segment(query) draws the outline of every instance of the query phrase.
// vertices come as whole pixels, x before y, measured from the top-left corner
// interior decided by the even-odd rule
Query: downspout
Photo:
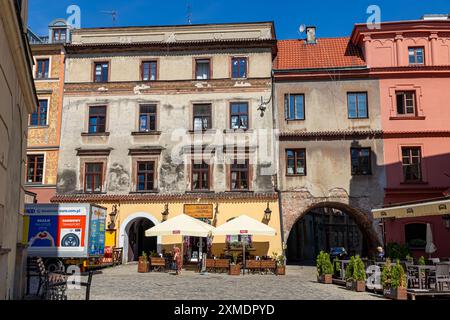
[[[276,162],[277,172],[276,174],[275,187],[274,189],[277,194],[278,198],[279,213],[280,217],[280,222],[282,249],[282,255],[286,258],[285,251],[285,242],[284,227],[283,216],[282,197],[282,193],[278,186],[279,186],[279,176],[278,172],[279,166],[279,157],[277,137],[276,133],[278,128],[277,121],[276,103],[275,88],[275,84],[274,69],[271,73],[272,87],[272,110],[273,128],[274,150],[274,158]]]

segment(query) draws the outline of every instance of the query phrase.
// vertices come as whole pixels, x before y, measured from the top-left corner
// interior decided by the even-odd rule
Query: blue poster
[[[29,224],[28,241],[29,247],[56,247],[57,234],[58,230],[58,216],[31,216]]]
[[[89,238],[89,255],[94,256],[101,256],[104,254],[105,236],[106,214],[106,210],[101,208],[93,207],[92,206],[91,210]]]

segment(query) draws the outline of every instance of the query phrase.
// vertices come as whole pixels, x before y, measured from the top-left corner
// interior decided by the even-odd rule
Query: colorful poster
[[[58,227],[58,216],[31,216],[29,222],[28,243],[30,247],[57,247]]]
[[[105,242],[106,220],[106,210],[102,208],[92,206],[91,209],[90,230],[89,235],[89,255],[94,256],[102,256],[104,253]]]

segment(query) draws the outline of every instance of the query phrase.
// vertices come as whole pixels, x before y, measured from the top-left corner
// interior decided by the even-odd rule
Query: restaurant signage
[[[185,204],[184,207],[184,212],[185,214],[194,218],[203,219],[212,219],[213,217],[213,213],[214,209],[212,204]]]

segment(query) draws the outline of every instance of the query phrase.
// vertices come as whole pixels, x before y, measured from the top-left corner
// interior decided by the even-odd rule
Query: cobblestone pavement
[[[234,277],[223,274],[212,274],[202,275],[191,272],[184,272],[182,276],[177,276],[165,273],[151,273],[141,274],[137,273],[137,265],[131,264],[102,270],[94,275],[91,290],[91,300],[219,300],[223,299],[236,300],[266,300],[270,299],[279,300],[362,300],[381,299],[381,297],[372,293],[358,293],[349,291],[337,285],[326,285],[317,283],[315,277],[315,267],[288,266],[286,276],[263,275],[249,275]],[[69,300],[84,299],[85,288],[78,290],[69,290],[68,295]]]

